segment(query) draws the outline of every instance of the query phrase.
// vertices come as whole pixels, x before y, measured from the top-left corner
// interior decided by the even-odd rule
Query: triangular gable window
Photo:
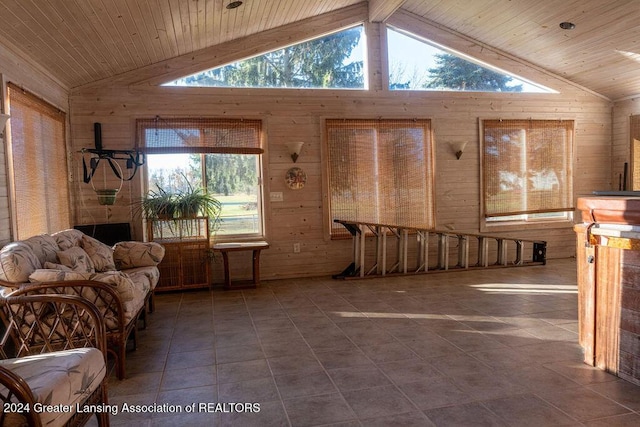
[[[220,67],[207,70],[166,83],[163,86],[233,87],[268,88],[308,88],[331,89],[365,89],[364,68],[364,33],[361,25],[321,37]]]
[[[389,67],[389,90],[434,90],[457,91],[506,92],[528,92],[551,93],[555,91],[534,83],[504,72],[472,58],[463,58],[460,54],[438,47],[433,43],[420,38],[418,36],[388,28],[387,32]]]

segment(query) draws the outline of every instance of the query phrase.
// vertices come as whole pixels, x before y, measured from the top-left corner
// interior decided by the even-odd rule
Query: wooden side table
[[[221,253],[223,258],[225,281],[225,289],[231,289],[254,288],[260,283],[259,262],[260,254],[261,250],[269,248],[269,244],[265,241],[257,241],[253,242],[227,243],[218,243],[213,246],[213,250]],[[253,277],[252,281],[240,281],[232,284],[230,275],[229,258],[229,252],[238,252],[241,251],[253,251],[253,265],[252,269]]]

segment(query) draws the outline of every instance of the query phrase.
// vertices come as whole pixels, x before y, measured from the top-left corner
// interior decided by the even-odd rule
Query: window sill
[[[480,229],[481,233],[506,232],[512,231],[529,230],[563,229],[567,228],[572,229],[574,225],[573,219],[563,219],[561,220],[531,221],[513,221],[498,223],[489,223],[485,220],[481,220]]]

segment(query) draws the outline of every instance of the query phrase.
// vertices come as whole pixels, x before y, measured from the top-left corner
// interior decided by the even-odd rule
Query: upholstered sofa
[[[100,311],[106,326],[108,351],[116,358],[116,374],[121,380],[125,375],[125,358],[127,341],[131,335],[135,347],[137,322],[142,318],[146,322],[147,307],[153,311],[153,292],[159,280],[158,264],[164,256],[164,248],[155,242],[122,242],[110,247],[74,228],[49,235],[40,235],[6,245],[0,252],[0,296],[12,296],[48,293],[78,295],[91,301]]]
[[[106,385],[107,360],[105,326],[95,305],[78,296],[45,294],[2,298],[0,302],[5,328],[0,335],[0,402],[3,408],[0,414],[0,427],[82,426],[95,414],[101,427],[109,426],[109,413],[101,410],[109,407]],[[39,341],[41,345],[33,345],[33,341]]]

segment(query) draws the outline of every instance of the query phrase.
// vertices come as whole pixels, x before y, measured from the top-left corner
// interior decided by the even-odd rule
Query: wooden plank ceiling
[[[49,71],[64,85],[71,89],[226,42],[360,3],[362,0],[245,0],[239,8],[229,10],[225,7],[231,0],[0,0],[0,43],[30,58]],[[640,8],[635,0],[371,0],[369,13],[362,20],[382,21],[398,8],[465,36],[481,44],[498,49],[615,100],[640,93]],[[572,21],[577,27],[569,31],[559,29],[559,22]]]

